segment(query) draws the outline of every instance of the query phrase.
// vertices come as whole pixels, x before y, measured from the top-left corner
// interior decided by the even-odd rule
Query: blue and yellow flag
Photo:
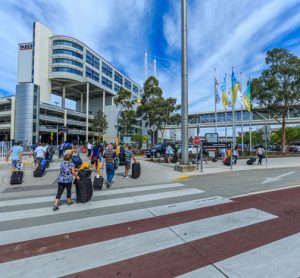
[[[237,93],[240,87],[240,82],[239,84],[238,80],[235,75],[233,69],[232,72],[232,78],[231,76],[232,86],[231,90],[232,94],[232,104],[233,106],[236,102],[237,97]]]
[[[247,83],[247,86],[243,96],[242,97],[243,102],[245,106],[245,107],[249,113],[251,110],[251,93],[250,82],[250,78]]]
[[[222,102],[225,109],[227,107],[229,103],[228,99],[228,95],[226,89],[226,74],[225,76],[221,86],[222,94]]]

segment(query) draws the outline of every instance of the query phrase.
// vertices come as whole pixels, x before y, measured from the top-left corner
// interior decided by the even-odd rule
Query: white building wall
[[[23,82],[32,82],[32,43],[20,43],[18,46],[18,72],[17,81],[18,83]]]
[[[51,103],[51,84],[49,78],[48,80],[49,74],[49,51],[50,47],[49,42],[50,42],[49,38],[53,35],[52,31],[47,28],[38,22],[35,23],[34,48],[34,84],[40,85],[40,101],[46,103]]]

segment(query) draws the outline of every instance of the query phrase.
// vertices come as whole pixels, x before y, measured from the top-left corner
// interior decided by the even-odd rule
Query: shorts
[[[12,167],[19,171],[21,170],[22,163],[20,162],[22,161],[16,160],[18,161],[15,160],[13,161],[12,162]]]
[[[35,158],[35,163],[40,164],[43,159],[44,158],[38,157]]]
[[[126,170],[130,170],[131,166],[131,162],[125,161],[125,166]]]

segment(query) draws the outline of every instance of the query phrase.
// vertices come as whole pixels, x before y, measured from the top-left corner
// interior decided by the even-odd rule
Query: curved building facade
[[[138,98],[142,92],[142,88],[101,56],[81,41],[67,36],[57,35],[36,21],[33,28],[33,39],[32,43],[19,44],[18,82],[16,93],[16,140],[21,140],[30,144],[38,140],[50,141],[72,140],[85,141],[90,140],[97,135],[91,129],[91,122],[98,111],[102,111],[106,114],[109,126],[106,132],[107,141],[114,141],[107,138],[115,138],[117,134],[117,117],[119,110],[114,104],[114,98],[122,86],[133,93],[133,98]],[[54,105],[51,101],[55,95],[61,100]],[[73,110],[67,104],[68,100],[73,101]],[[35,97],[38,101],[38,104],[33,105]],[[68,131],[62,134],[60,130]],[[22,105],[26,100],[26,106]]]

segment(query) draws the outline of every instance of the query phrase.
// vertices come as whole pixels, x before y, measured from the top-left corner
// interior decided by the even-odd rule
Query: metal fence
[[[1,141],[0,144],[0,161],[4,162],[7,155],[10,151],[12,147],[12,141]]]

